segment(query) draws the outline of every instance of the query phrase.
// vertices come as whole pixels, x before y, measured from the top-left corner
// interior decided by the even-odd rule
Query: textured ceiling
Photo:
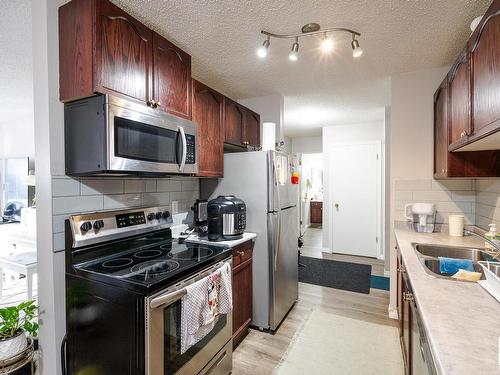
[[[24,156],[33,154],[33,104],[32,41],[31,12],[31,0],[0,0],[0,128],[0,158],[7,155]],[[19,139],[13,145],[12,137]],[[20,143],[26,150],[21,151]],[[15,136],[7,137],[6,134]]]
[[[143,22],[162,34],[192,55],[193,75],[208,84],[237,99],[278,93],[285,96],[285,131],[288,135],[315,134],[320,126],[344,123],[363,122],[379,120],[383,113],[382,107],[390,102],[390,85],[388,77],[398,73],[450,64],[464,45],[469,33],[469,25],[473,18],[484,13],[491,0],[318,0],[313,2],[294,0],[219,1],[215,0],[112,0]],[[336,50],[328,57],[323,57],[317,49],[317,38],[310,37],[300,40],[299,62],[291,63],[286,59],[291,46],[290,40],[272,40],[268,58],[259,60],[254,53],[263,40],[259,30],[264,29],[278,33],[298,32],[302,25],[309,22],[318,22],[324,27],[346,27],[355,29],[362,34],[359,39],[364,52],[360,59],[352,60],[349,35],[335,34]]]

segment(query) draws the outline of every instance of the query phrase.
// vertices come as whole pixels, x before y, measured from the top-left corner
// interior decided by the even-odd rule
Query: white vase
[[[0,340],[0,361],[8,361],[9,359],[14,357],[26,349],[27,345],[27,340],[25,332],[21,329],[18,334],[13,337],[6,339]]]

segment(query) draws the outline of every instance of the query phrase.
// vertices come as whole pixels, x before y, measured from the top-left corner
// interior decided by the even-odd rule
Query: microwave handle
[[[187,153],[187,143],[186,136],[184,130],[185,129],[181,126],[178,127],[178,128],[181,135],[183,149],[181,162],[179,166],[179,170],[181,173],[184,169],[186,161]]]

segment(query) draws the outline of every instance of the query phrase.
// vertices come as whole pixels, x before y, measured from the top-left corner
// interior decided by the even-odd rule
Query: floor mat
[[[366,375],[382,374],[387,375],[403,375],[403,364],[399,341],[399,335],[396,327],[347,318],[318,310],[314,310],[304,324],[295,335],[282,360],[274,372],[277,375],[300,375],[304,374],[327,375],[347,374]]]
[[[371,265],[345,262],[301,256],[300,262],[303,266],[299,267],[299,281],[312,284],[360,293],[369,294],[371,282]]]
[[[390,278],[385,276],[371,275],[371,288],[372,288],[390,291]]]

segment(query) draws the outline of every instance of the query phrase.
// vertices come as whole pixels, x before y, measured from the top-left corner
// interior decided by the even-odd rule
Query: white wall
[[[396,75],[391,78],[391,92],[392,98],[391,102],[390,141],[390,194],[391,198],[390,221],[390,246],[386,248],[390,250],[391,278],[391,292],[390,309],[396,309],[396,291],[395,253],[394,249],[395,241],[393,231],[394,225],[396,200],[395,181],[408,180],[431,180],[433,176],[433,94],[448,71],[450,67],[441,67]]]
[[[299,137],[291,139],[292,147],[292,154],[301,153],[322,153],[322,136],[315,136],[313,137]]]
[[[265,122],[272,122],[276,124],[276,142],[278,142],[284,138],[283,129],[284,103],[284,97],[281,95],[270,95],[268,96],[249,98],[238,100],[239,103],[260,114],[260,119],[261,125]],[[262,138],[262,125],[261,127],[261,140]]]
[[[15,1],[3,1],[0,10],[0,135],[0,158],[25,157],[34,157],[33,78],[32,33],[32,17],[31,0],[17,0]]]
[[[323,248],[330,252],[331,247],[329,241],[330,228],[329,219],[330,208],[331,204],[328,192],[329,188],[329,173],[328,162],[330,155],[331,146],[336,144],[357,143],[365,141],[379,141],[384,142],[385,137],[384,126],[384,122],[378,122],[374,123],[356,124],[343,125],[324,127],[322,133],[324,165],[324,192],[323,215]],[[384,155],[382,155],[382,163],[384,160]]]

